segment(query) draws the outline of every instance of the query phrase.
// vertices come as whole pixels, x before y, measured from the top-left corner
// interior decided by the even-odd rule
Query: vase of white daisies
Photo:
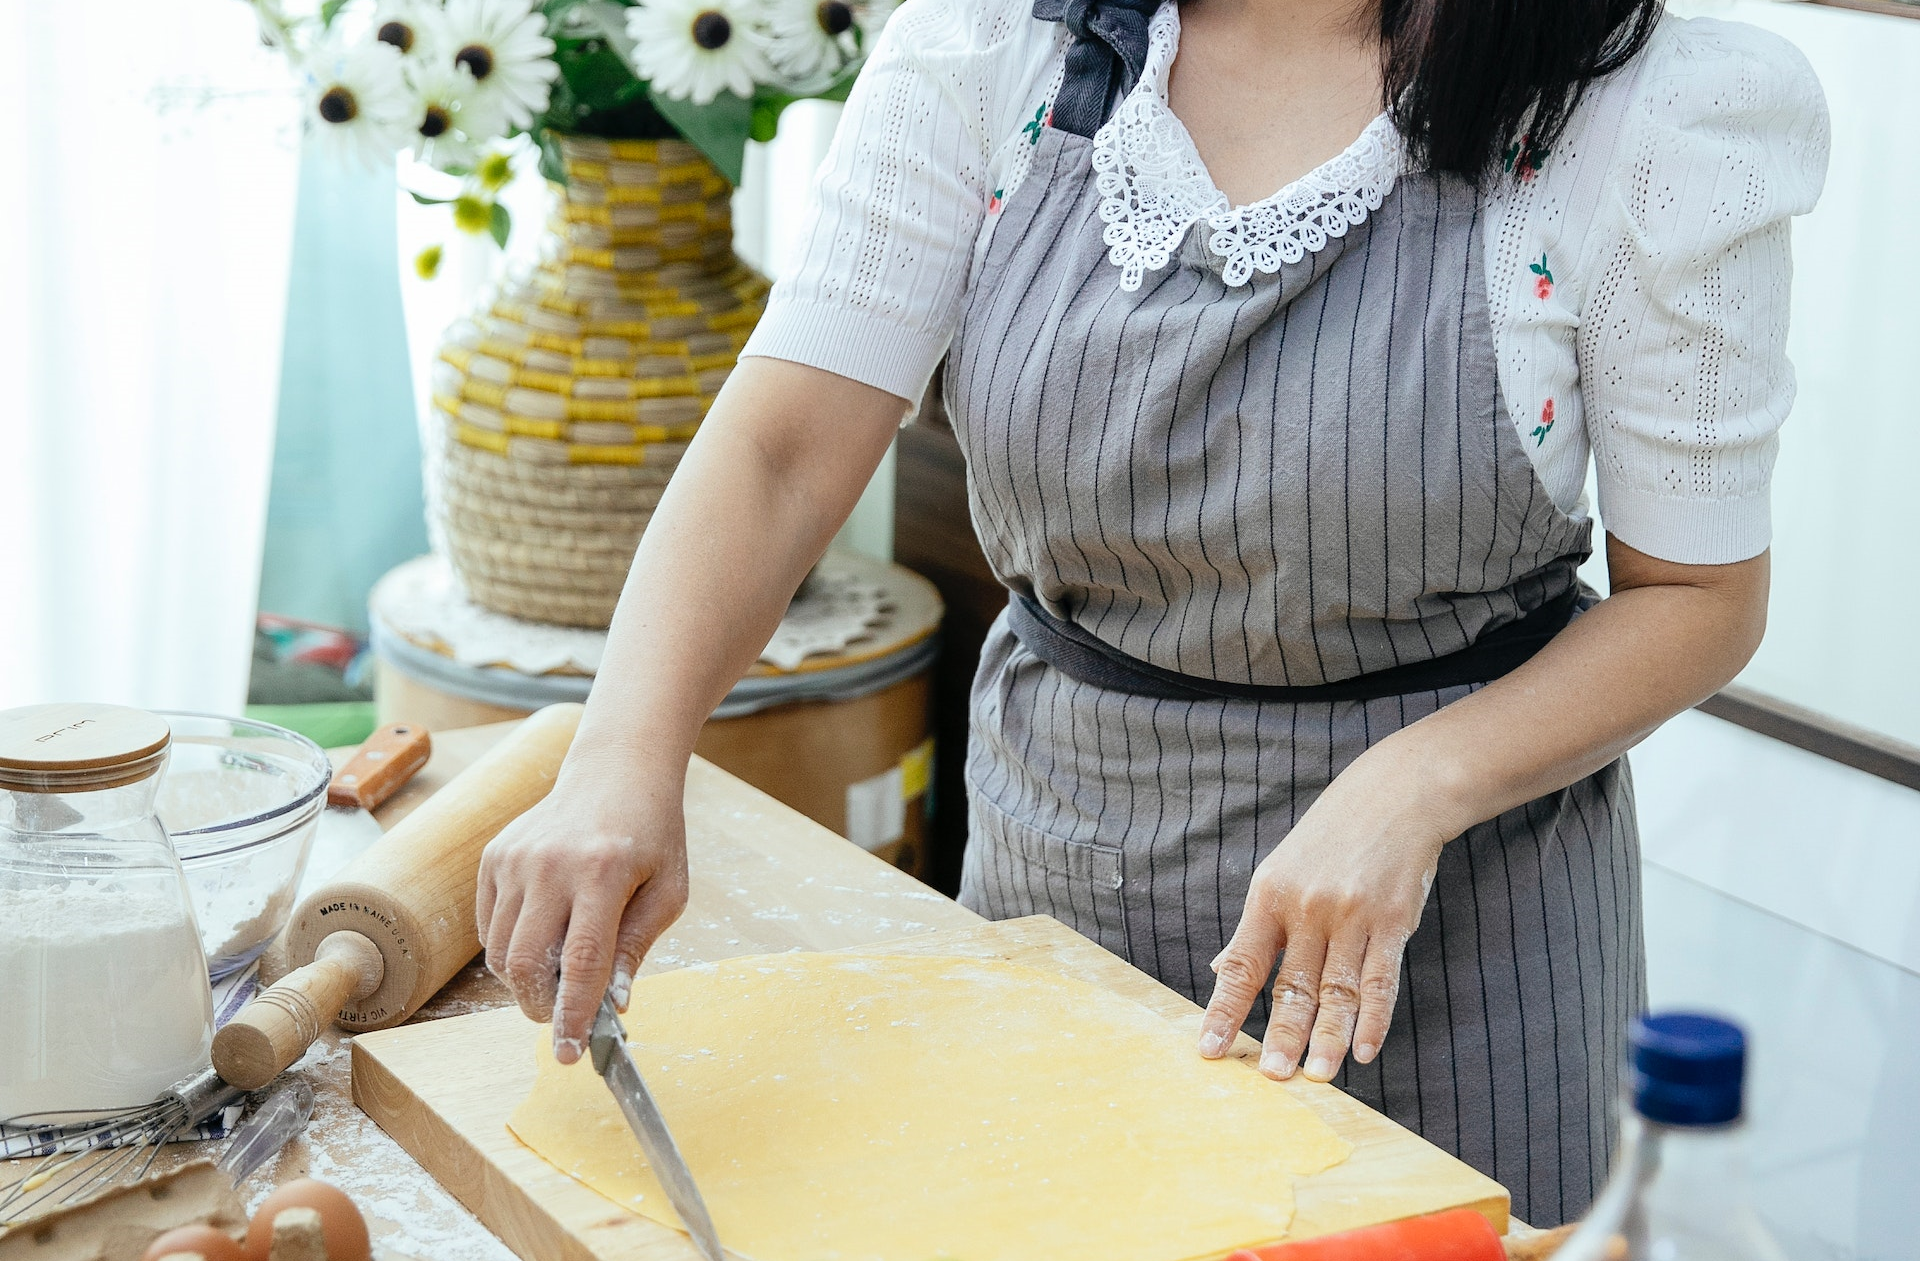
[[[727,179],[738,183],[748,139],[772,139],[782,109],[797,99],[844,99],[891,0],[457,0],[312,0],[304,10],[293,0],[251,0],[265,40],[286,53],[305,85],[306,125],[317,141],[347,161],[383,161],[402,149],[441,171],[465,178],[521,135],[540,146],[543,172],[557,182],[566,178],[557,137],[574,134],[613,140],[682,139],[698,148]],[[485,180],[470,189],[479,200],[491,202]]]
[[[844,99],[889,0],[393,0],[327,0],[299,13],[285,0],[252,0],[266,42],[286,51],[304,82],[307,132],[343,162],[385,162],[401,151],[464,182],[457,196],[416,199],[449,204],[457,226],[504,242],[512,226],[496,195],[513,176],[512,149],[532,141],[555,192],[555,210],[536,265],[506,275],[476,314],[447,331],[435,368],[428,480],[435,538],[474,601],[521,619],[605,627],[652,509],[763,308],[767,284],[733,255],[730,203],[749,139],[771,139],[784,106],[804,98]],[[437,265],[437,248],[416,263],[424,276]]]

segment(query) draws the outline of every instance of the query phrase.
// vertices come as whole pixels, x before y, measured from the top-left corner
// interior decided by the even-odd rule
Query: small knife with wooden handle
[[[327,790],[327,803],[302,885],[302,894],[333,876],[381,838],[382,830],[373,813],[411,779],[431,758],[432,746],[428,730],[416,724],[394,723],[374,731],[349,760],[335,772]]]
[[[426,729],[415,724],[393,723],[374,731],[346,764],[336,771],[329,784],[327,795],[329,808],[370,812],[378,808],[426,764],[432,753],[431,738]]]

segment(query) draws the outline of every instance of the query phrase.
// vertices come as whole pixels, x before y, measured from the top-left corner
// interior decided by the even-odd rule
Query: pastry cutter
[[[588,1041],[594,1070],[603,1077],[639,1141],[650,1166],[704,1261],[725,1261],[718,1236],[696,1182],[628,1050],[625,1030],[611,994],[602,1001]]]

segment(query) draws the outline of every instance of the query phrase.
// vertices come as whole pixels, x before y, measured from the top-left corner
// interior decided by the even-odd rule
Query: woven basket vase
[[[733,255],[729,184],[696,148],[679,141],[615,141],[562,138],[566,174],[543,263],[530,275],[510,279],[482,314],[451,329],[436,366],[433,404],[445,436],[439,512],[450,559],[472,600],[495,611],[542,622],[601,628],[609,623],[635,548],[669,478],[763,309],[768,284]]]

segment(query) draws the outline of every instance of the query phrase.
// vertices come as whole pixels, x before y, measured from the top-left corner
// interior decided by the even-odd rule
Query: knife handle
[[[383,727],[372,733],[350,760],[335,773],[329,785],[327,797],[330,805],[375,810],[425,765],[431,755],[431,738],[427,730],[417,724],[395,723]]]

